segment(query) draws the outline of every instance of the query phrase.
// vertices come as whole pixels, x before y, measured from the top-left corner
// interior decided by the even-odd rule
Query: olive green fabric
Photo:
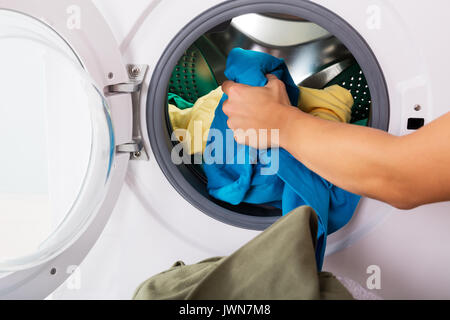
[[[153,277],[141,284],[135,293],[134,299],[175,299],[204,300],[211,299],[220,300],[235,299],[239,300],[260,299],[268,300],[283,299],[352,299],[351,295],[337,279],[330,273],[317,271],[315,256],[315,247],[317,227],[317,217],[312,208],[304,206],[293,211],[279,220],[272,226],[228,257],[218,257],[205,260],[193,265],[186,265],[182,262],[177,262],[172,268]]]

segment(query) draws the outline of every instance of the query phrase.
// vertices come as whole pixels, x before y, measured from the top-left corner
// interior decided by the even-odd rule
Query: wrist
[[[282,116],[280,117],[279,134],[279,146],[285,149],[289,149],[290,142],[295,135],[296,130],[299,117],[304,113],[297,108],[290,106],[283,106]]]

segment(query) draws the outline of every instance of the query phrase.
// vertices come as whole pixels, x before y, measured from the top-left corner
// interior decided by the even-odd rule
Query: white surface
[[[446,58],[450,52],[450,43],[441,40],[449,32],[448,19],[443,18],[450,5],[449,1],[439,0],[430,2],[414,1],[399,0],[391,1],[352,1],[351,5],[345,6],[332,0],[317,1],[325,5],[351,22],[364,37],[374,51],[384,72],[388,86],[391,106],[389,132],[398,135],[410,133],[405,126],[409,117],[423,117],[427,123],[450,110],[447,97],[446,71],[450,70],[450,60]],[[432,298],[450,298],[450,258],[449,254],[450,236],[448,229],[450,222],[450,202],[425,206],[411,211],[399,211],[373,200],[363,200],[371,203],[364,211],[358,210],[350,223],[328,239],[331,246],[333,238],[345,238],[357,229],[363,219],[371,219],[378,214],[384,221],[368,234],[364,235],[358,242],[330,256],[325,259],[324,269],[352,278],[364,286],[371,275],[366,271],[371,265],[379,266],[381,270],[381,289],[374,289],[375,293],[385,298],[425,299]],[[379,14],[379,28],[375,28],[368,22],[374,13]],[[419,112],[414,110],[416,103],[423,107]],[[440,30],[440,36],[436,35],[435,30]]]

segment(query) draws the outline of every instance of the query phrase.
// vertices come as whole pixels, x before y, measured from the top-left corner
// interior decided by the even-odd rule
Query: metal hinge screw
[[[134,66],[130,66],[130,68],[129,72],[130,76],[135,77],[139,76],[140,72],[140,68],[138,66],[132,65]]]

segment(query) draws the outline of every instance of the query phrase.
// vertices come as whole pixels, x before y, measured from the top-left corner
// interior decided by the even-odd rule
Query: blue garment
[[[211,196],[234,205],[244,202],[255,204],[268,204],[282,209],[283,216],[301,205],[307,205],[313,208],[317,214],[319,222],[317,239],[316,256],[318,269],[321,270],[326,244],[326,236],[344,226],[350,219],[359,201],[360,197],[336,187],[307,168],[284,149],[271,149],[259,152],[252,148],[236,143],[227,125],[228,117],[223,113],[222,104],[228,97],[224,94],[216,110],[204,155],[204,163],[203,167],[208,180],[207,188]],[[225,74],[227,78],[233,81],[253,86],[265,86],[267,82],[265,75],[270,73],[275,75],[284,82],[292,105],[297,105],[300,92],[290,75],[284,61],[267,54],[235,48],[229,53]],[[268,170],[272,166],[276,167],[278,158],[278,170],[273,175],[264,175],[261,170]]]

